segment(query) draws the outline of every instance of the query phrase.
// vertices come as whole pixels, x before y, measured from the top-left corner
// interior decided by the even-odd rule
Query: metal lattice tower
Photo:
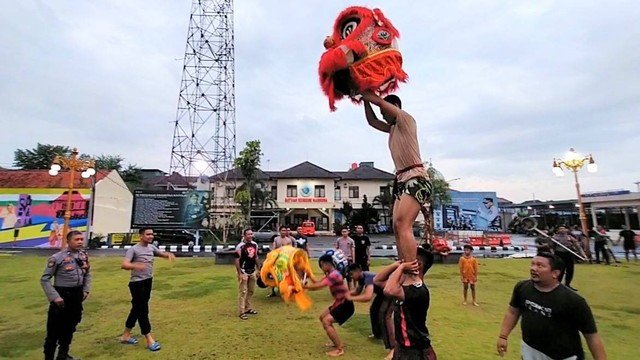
[[[174,134],[170,167],[170,173],[176,172],[185,176],[214,175],[211,183],[227,182],[226,176],[232,168],[236,153],[234,51],[233,0],[193,0],[191,10]],[[212,196],[214,215],[217,209],[228,209],[230,200],[223,188],[214,189]],[[222,238],[226,238],[225,230]],[[225,224],[224,230],[228,228]]]

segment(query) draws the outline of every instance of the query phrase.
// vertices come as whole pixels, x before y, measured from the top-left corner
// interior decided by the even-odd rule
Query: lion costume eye
[[[356,18],[350,18],[348,19],[347,19],[342,27],[341,31],[341,35],[342,39],[345,39],[356,29],[360,22],[360,20]]]

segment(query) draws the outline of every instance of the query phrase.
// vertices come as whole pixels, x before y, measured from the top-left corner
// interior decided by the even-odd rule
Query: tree
[[[424,236],[429,243],[431,243],[435,236],[435,226],[433,219],[434,211],[436,207],[450,203],[451,199],[449,183],[445,180],[444,176],[436,168],[435,169],[430,161],[425,164],[432,186],[432,192],[430,202],[421,210],[425,219],[425,225],[424,223],[425,232]]]
[[[244,149],[240,151],[234,162],[234,166],[240,170],[245,180],[246,194],[240,199],[246,202],[243,208],[246,212],[247,220],[250,222],[251,209],[254,201],[254,191],[258,182],[257,176],[258,176],[262,153],[260,140],[252,140],[247,142]],[[242,207],[244,205],[238,201]]]
[[[37,143],[36,147],[32,149],[17,149],[14,154],[14,166],[27,170],[42,169],[49,169],[56,155],[67,157],[71,155],[71,148],[66,146]],[[134,164],[130,164],[124,165],[124,158],[120,155],[108,155],[103,154],[95,156],[87,154],[81,154],[77,157],[84,160],[95,159],[95,170],[113,170],[118,171],[131,191],[132,190],[142,185],[142,175],[141,168]]]
[[[383,221],[387,226],[389,223],[388,218],[392,217],[391,216],[391,212],[395,199],[391,191],[392,186],[390,184],[384,192],[379,195],[374,197],[372,204],[381,208]]]
[[[124,170],[118,170],[124,182],[125,182],[131,191],[141,186],[143,181],[142,168],[141,168],[134,164],[128,164]]]
[[[122,172],[124,158],[119,155],[106,155],[102,154],[95,157],[95,164],[97,169],[106,170],[116,170],[124,177],[123,170]],[[129,165],[130,168],[133,165]]]
[[[72,150],[67,146],[44,144],[38,143],[34,149],[17,149],[14,153],[14,166],[24,169],[32,170],[35,169],[49,169],[56,155],[69,156]]]
[[[379,219],[379,215],[377,209],[374,208],[372,204],[369,203],[366,194],[363,197],[363,202],[361,208],[354,211],[351,217],[349,222],[349,226],[352,227],[356,225],[362,225],[366,230],[369,224],[377,223]]]

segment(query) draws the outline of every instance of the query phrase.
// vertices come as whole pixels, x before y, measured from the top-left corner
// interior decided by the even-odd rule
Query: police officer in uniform
[[[47,321],[47,333],[44,345],[45,360],[80,360],[69,355],[69,347],[77,325],[81,320],[83,308],[82,304],[89,294],[91,286],[91,278],[88,254],[83,250],[84,240],[83,234],[78,231],[70,231],[66,237],[68,248],[49,257],[47,264],[41,279],[41,284],[50,303]],[[54,358],[56,348],[58,348],[58,355]],[[54,277],[54,285],[50,284]]]

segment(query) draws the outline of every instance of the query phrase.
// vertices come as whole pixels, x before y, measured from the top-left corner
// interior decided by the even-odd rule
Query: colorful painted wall
[[[0,189],[0,247],[61,247],[64,215],[67,203],[67,189],[33,188],[14,189]],[[71,219],[69,224],[70,228],[82,231],[86,230],[87,220],[89,207],[90,189],[76,189],[71,195]]]

